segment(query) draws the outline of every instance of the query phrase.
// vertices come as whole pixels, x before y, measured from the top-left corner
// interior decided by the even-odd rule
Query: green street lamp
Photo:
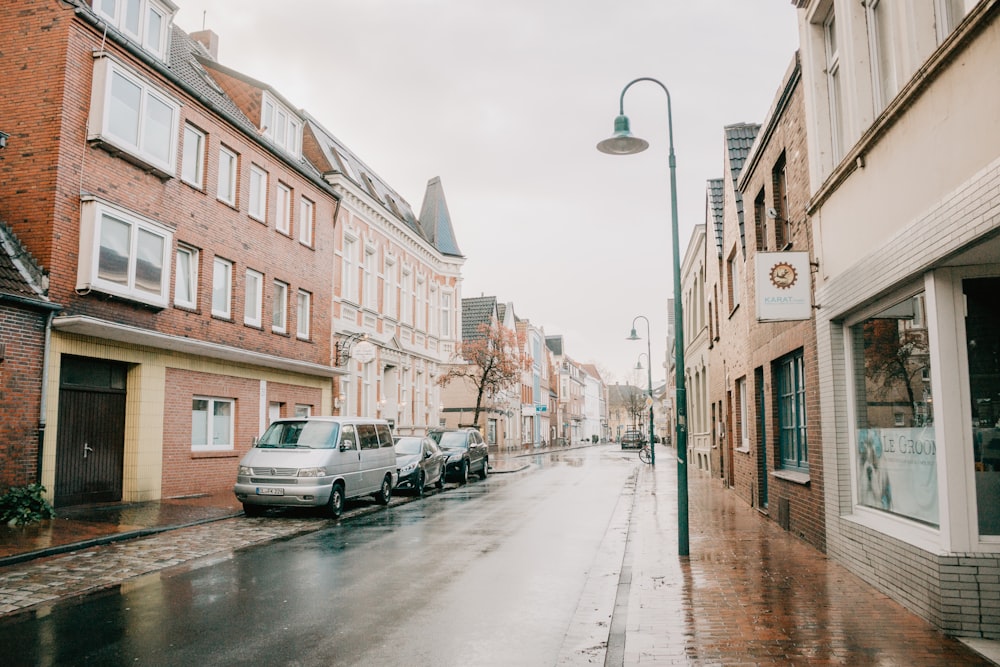
[[[678,549],[681,556],[689,556],[687,453],[686,409],[686,396],[684,370],[683,317],[681,297],[680,264],[676,179],[676,163],[673,140],[671,97],[668,88],[655,78],[643,77],[629,82],[621,91],[619,114],[615,120],[613,137],[600,142],[596,147],[602,152],[614,155],[627,155],[640,152],[648,148],[648,142],[631,134],[628,119],[624,114],[624,98],[627,91],[632,85],[641,81],[647,81],[657,85],[666,93],[667,105],[670,187],[671,191],[671,224],[673,251],[674,331],[676,387],[675,399],[678,496]]]
[[[630,335],[625,339],[630,340],[640,340],[635,327],[635,321],[641,319],[645,321],[647,330],[647,353],[645,353],[647,360],[648,382],[649,424],[649,431],[648,435],[650,447],[650,464],[655,466],[655,449],[654,422],[653,395],[651,373],[651,342],[650,325],[649,320],[645,316],[639,315],[634,318]],[[641,363],[637,362],[636,366],[636,370],[642,370]],[[644,355],[640,354],[640,358]]]

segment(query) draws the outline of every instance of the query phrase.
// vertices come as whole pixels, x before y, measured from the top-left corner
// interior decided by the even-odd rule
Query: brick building
[[[5,225],[0,224],[0,494],[9,487],[26,485],[40,480],[40,444],[45,428],[42,394],[45,363],[45,339],[49,318],[60,308],[46,298],[45,279],[40,269]],[[0,172],[4,166],[4,155],[0,151]]]
[[[331,411],[335,370],[331,363],[330,311],[334,299],[330,270],[338,195],[301,156],[302,118],[276,90],[263,84],[236,89],[222,72],[206,70],[212,51],[172,25],[173,3],[148,0],[125,4],[27,0],[0,8],[0,70],[6,85],[0,108],[12,146],[4,153],[0,214],[47,275],[49,299],[62,307],[52,320],[45,376],[41,481],[52,491],[56,505],[119,500],[137,501],[229,488],[238,457],[271,416]]]

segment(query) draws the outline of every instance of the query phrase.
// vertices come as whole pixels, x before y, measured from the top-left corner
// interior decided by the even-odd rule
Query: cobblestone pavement
[[[154,536],[89,548],[79,551],[8,566],[0,570],[0,615],[12,613],[31,606],[117,584],[131,578],[215,555],[227,554],[235,550],[255,544],[293,536],[305,532],[317,530],[329,524],[329,520],[321,518],[292,518],[284,516],[279,519],[263,517],[254,519],[239,517],[170,531]]]

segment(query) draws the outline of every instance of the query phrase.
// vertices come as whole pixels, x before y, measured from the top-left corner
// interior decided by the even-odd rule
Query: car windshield
[[[335,447],[339,430],[339,424],[335,422],[301,420],[303,421],[285,421],[272,423],[255,445],[260,448],[303,448],[326,449]]]
[[[421,453],[422,443],[421,438],[415,437],[403,437],[398,440],[394,446],[396,454],[403,455],[411,455]]]
[[[463,432],[452,432],[447,431],[438,433],[433,436],[442,449],[465,449],[468,447],[466,434]]]

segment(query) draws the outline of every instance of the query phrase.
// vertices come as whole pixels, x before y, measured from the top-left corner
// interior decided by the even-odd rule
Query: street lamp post
[[[647,353],[645,353],[647,360],[648,383],[649,421],[649,431],[648,435],[650,447],[650,464],[655,466],[655,452],[654,419],[653,398],[651,372],[651,337],[649,320],[645,316],[639,315],[633,319],[631,332],[626,340],[640,340],[635,327],[635,321],[641,319],[645,321],[647,330]],[[637,362],[636,369],[641,371],[641,363]]]
[[[689,556],[687,455],[686,396],[684,372],[683,315],[681,297],[679,240],[676,182],[676,163],[673,140],[671,97],[668,88],[656,78],[642,77],[629,82],[621,91],[619,115],[615,119],[613,136],[600,142],[596,147],[602,152],[614,155],[626,155],[641,152],[650,145],[645,140],[631,135],[628,117],[624,115],[624,98],[627,91],[632,85],[641,81],[646,81],[656,84],[665,92],[667,99],[668,135],[668,154],[671,197],[671,215],[674,311],[674,329],[676,389],[675,397],[677,473],[678,487],[678,551],[681,556]]]

